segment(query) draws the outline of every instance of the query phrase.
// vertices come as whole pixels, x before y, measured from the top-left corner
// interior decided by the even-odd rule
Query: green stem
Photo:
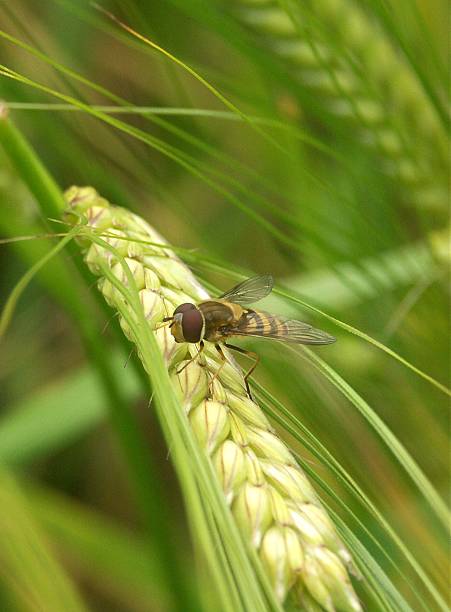
[[[0,141],[4,149],[11,160],[19,171],[22,178],[36,198],[44,213],[48,217],[58,217],[66,206],[63,195],[31,147],[20,132],[8,118],[8,110],[6,105],[0,103]]]
[[[159,555],[167,584],[168,591],[173,597],[173,608],[179,610],[200,609],[192,599],[192,594],[187,592],[187,583],[178,559],[166,514],[161,512],[161,508],[168,507],[160,487],[156,468],[154,464],[146,441],[130,410],[107,353],[99,342],[99,332],[91,313],[86,313],[86,308],[73,288],[74,280],[66,275],[65,287],[69,290],[64,303],[78,326],[87,353],[97,373],[105,395],[105,399],[110,411],[111,422],[120,443],[125,459],[132,487],[146,528],[148,543],[152,553]],[[0,142],[26,184],[35,197],[45,215],[52,217],[59,217],[66,206],[64,198],[56,183],[41,162],[35,152],[20,132],[9,119],[6,106],[0,104]]]

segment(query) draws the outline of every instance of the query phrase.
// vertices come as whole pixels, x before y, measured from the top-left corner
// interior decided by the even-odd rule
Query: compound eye
[[[189,303],[186,303],[179,305],[175,310],[173,314],[175,315],[178,314],[184,313],[187,311],[195,309],[197,307],[193,304]]]
[[[189,309],[183,312],[182,322],[182,326],[183,336],[186,342],[195,343],[199,342],[201,340],[204,323],[203,317],[200,311],[196,308],[192,309]]]

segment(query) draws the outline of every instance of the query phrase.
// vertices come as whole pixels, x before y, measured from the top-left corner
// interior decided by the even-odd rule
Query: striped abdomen
[[[275,339],[287,342],[305,344],[329,344],[335,341],[334,337],[303,322],[289,319],[260,311],[246,309],[235,325],[231,325],[228,329],[224,330],[225,335],[263,337]]]

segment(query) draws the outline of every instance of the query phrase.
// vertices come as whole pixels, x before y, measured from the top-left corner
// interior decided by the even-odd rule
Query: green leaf
[[[81,612],[87,610],[75,588],[56,559],[35,519],[25,498],[13,478],[6,469],[0,468],[0,502],[2,510],[0,514],[0,579],[13,593],[22,611],[47,610],[51,612]]]

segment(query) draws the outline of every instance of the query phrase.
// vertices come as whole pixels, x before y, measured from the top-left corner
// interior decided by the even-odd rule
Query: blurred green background
[[[272,273],[278,283],[320,309],[371,336],[445,385],[449,371],[447,153],[447,2],[321,0],[317,2],[162,0],[149,3],[130,0],[103,3],[114,15],[194,69],[228,101],[228,105],[180,65],[138,40],[87,2],[70,0],[0,2],[0,98],[7,102],[11,116],[62,189],[72,185],[91,185],[112,202],[138,211],[174,246],[192,249],[191,265],[199,276],[224,290],[235,283],[229,272]],[[72,254],[63,261],[52,261],[24,292],[0,349],[0,445],[2,509],[18,520],[0,524],[0,535],[26,524],[50,547],[70,583],[54,582],[92,610],[165,610],[177,607],[161,574],[162,560],[150,542],[144,541],[124,459],[108,418],[108,407],[92,361],[87,357],[61,279],[70,270]],[[448,597],[448,553],[444,528],[432,510],[427,487],[420,490],[400,465],[398,448],[386,444],[354,405],[307,360],[267,343],[246,343],[263,357],[256,376],[320,440],[373,502],[424,572],[424,581],[381,524],[332,473],[286,432],[282,434],[309,468],[328,484],[345,506],[326,495],[325,499],[369,550],[413,610],[441,609],[431,591]],[[318,353],[371,407],[413,458],[442,498],[448,495],[448,398],[443,392],[369,343],[299,306],[294,300],[271,297],[263,307],[307,320],[337,336],[339,342]],[[182,501],[157,422],[137,374],[107,323],[109,317],[95,305],[95,287],[74,278],[74,286],[97,330],[101,350],[113,354],[112,372],[148,443],[173,547],[194,591],[202,581],[202,567],[195,567]],[[0,289],[2,307],[21,276],[54,243],[44,236],[57,229],[39,210],[16,167],[0,152]],[[6,545],[0,555],[0,608],[7,610],[38,609],[40,579],[32,558],[15,559]],[[90,105],[148,135],[147,143],[41,89],[11,77],[6,68],[54,91]],[[48,59],[83,76],[85,83],[49,63]],[[223,270],[205,265],[206,256],[223,262]],[[109,106],[127,106],[127,113],[113,114]],[[46,595],[47,609],[59,609]],[[384,609],[372,601],[366,609]]]

